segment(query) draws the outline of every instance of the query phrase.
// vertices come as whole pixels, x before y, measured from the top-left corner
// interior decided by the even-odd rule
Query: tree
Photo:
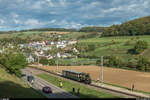
[[[108,66],[121,67],[121,66],[123,63],[122,58],[118,56],[108,56],[106,57],[105,58],[105,64]]]
[[[55,60],[54,59],[50,59],[48,62],[49,65],[55,65]]]
[[[20,68],[21,69],[27,66],[28,64],[27,60],[26,59],[26,58],[22,52],[17,49],[16,48],[17,51],[14,50],[16,49],[13,49],[7,48],[3,54],[1,54],[0,59],[0,64],[1,64],[12,74],[14,74],[19,77],[21,76]]]
[[[127,67],[134,68],[138,67],[137,66],[137,60],[135,59],[129,59],[128,64],[127,62]]]
[[[146,49],[148,48],[148,43],[147,42],[143,40],[138,40],[140,41],[137,41],[134,47],[134,50],[136,54],[140,54],[142,52]]]
[[[41,64],[46,65],[49,63],[47,58],[45,57],[40,58],[40,61],[39,61]]]
[[[138,62],[138,64],[136,68],[139,70],[146,71],[150,68],[148,67],[150,67],[148,58],[143,57],[139,57],[137,64]]]

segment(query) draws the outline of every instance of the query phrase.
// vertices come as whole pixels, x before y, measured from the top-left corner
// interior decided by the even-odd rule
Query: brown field
[[[59,34],[68,34],[70,32],[64,32],[52,31],[48,31],[50,32],[45,32],[45,34],[50,34],[54,33]]]
[[[150,92],[150,73],[142,72],[133,71],[129,70],[120,69],[105,67],[103,68],[104,82],[109,83],[110,83],[126,87],[131,88],[132,83],[134,83],[136,91],[137,90],[141,90],[146,92]],[[90,75],[92,79],[93,80],[97,80],[97,77],[100,77],[100,67],[96,66],[59,66],[59,72],[60,72],[65,69],[72,70],[77,70],[75,71],[90,73]],[[56,71],[56,66],[43,66],[39,68],[47,69],[46,70]]]

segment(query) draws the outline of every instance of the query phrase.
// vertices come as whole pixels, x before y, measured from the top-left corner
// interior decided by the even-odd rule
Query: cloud
[[[56,21],[56,19],[54,19],[49,22],[51,23],[55,23]]]
[[[35,19],[28,19],[24,22],[24,26],[32,28],[40,27],[44,25],[46,24],[43,22],[39,22],[39,20]]]
[[[97,25],[106,26],[111,25],[117,23],[122,23],[129,20],[139,17],[150,15],[150,0],[0,0],[0,7],[4,9],[0,11],[0,26],[1,30],[14,29],[36,28],[45,27],[56,27],[75,28],[79,28],[85,26]]]
[[[4,24],[6,22],[2,19],[0,19],[0,24]]]

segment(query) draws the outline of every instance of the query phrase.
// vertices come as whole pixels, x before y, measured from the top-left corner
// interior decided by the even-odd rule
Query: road
[[[40,92],[48,98],[80,98],[76,96],[75,96],[60,88],[44,80],[40,78],[35,76],[33,72],[28,69],[24,69],[22,70],[21,70],[23,74],[26,74],[26,76],[22,77],[23,81],[24,79],[26,83],[27,81],[27,76],[30,75],[34,76],[35,80],[33,85],[32,86],[30,83],[31,87]],[[47,86],[51,87],[51,88],[53,92],[52,94],[47,94],[42,92],[42,88],[45,86]]]

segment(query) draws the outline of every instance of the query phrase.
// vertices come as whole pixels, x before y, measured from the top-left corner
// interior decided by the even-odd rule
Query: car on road
[[[44,86],[46,87],[43,87],[42,91],[45,93],[52,93],[52,89],[48,86]]]
[[[30,75],[31,76],[27,76],[27,80],[31,83],[33,83],[35,79],[34,78],[34,77]]]
[[[25,77],[27,75],[25,74],[21,74],[21,77]]]

